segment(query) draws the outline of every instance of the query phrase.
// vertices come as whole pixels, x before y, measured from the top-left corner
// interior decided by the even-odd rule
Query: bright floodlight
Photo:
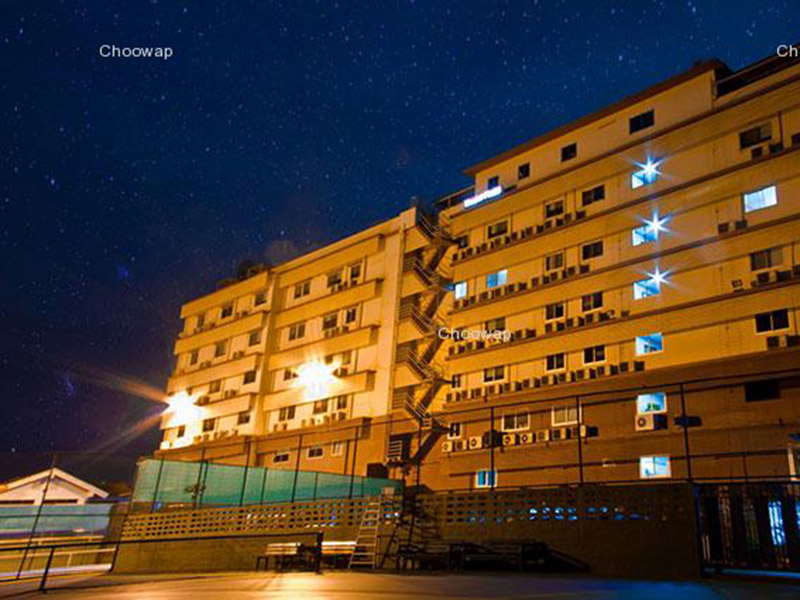
[[[662,161],[657,161],[649,157],[648,157],[645,163],[636,163],[636,166],[640,168],[631,175],[631,185],[633,189],[654,183],[660,176],[659,166]]]
[[[296,386],[305,388],[306,400],[327,396],[330,384],[337,379],[332,373],[338,368],[338,364],[333,363],[328,365],[318,361],[310,361],[300,366],[297,370],[298,377],[295,383]]]
[[[652,283],[660,288],[661,284],[667,282],[668,270],[662,273],[657,266],[653,273],[648,273],[649,278]]]
[[[165,413],[171,415],[173,422],[184,424],[191,421],[196,420],[200,417],[201,409],[195,405],[197,395],[190,395],[185,391],[181,391],[167,398],[168,406]]]
[[[669,218],[667,217],[660,217],[658,212],[654,212],[651,219],[644,221],[648,228],[653,232],[657,234],[662,231],[666,231],[665,225]]]

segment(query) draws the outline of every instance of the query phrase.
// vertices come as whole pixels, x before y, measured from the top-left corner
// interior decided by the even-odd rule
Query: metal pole
[[[251,448],[249,439],[245,442],[246,446],[246,460],[245,467],[243,475],[243,480],[240,494],[239,507],[243,506],[244,502],[244,498],[246,489],[249,465]]]
[[[495,427],[495,414],[494,407],[490,407],[490,433],[489,437],[490,447],[490,472],[489,476],[490,480],[490,487],[493,492],[496,483],[495,468],[495,437],[494,433]]]
[[[351,499],[353,495],[354,481],[355,476],[356,462],[358,442],[358,426],[354,426],[353,447],[353,453],[351,467],[351,473],[349,493],[348,498]]]
[[[680,382],[679,388],[681,403],[682,418],[683,422],[684,443],[684,447],[686,459],[687,477],[688,482],[692,483],[693,481],[691,458],[688,425],[688,418],[686,410],[686,405],[684,389],[684,384]]]
[[[264,503],[264,498],[266,482],[267,477],[268,473],[268,469],[265,465],[263,468],[262,485],[260,500],[260,504],[263,505]]]
[[[45,590],[47,578],[52,562],[56,546],[52,545],[50,551],[46,564],[39,587],[39,591],[45,593],[46,589]]]
[[[54,471],[57,460],[57,453],[54,453],[51,459],[51,464],[47,480],[43,489],[41,500],[34,519],[29,537],[16,575],[16,579],[21,578],[21,573],[24,568],[25,562],[30,549],[33,543],[35,532],[42,514],[50,484],[54,475]]]
[[[580,402],[580,396],[576,395],[575,401],[578,425],[577,429],[578,433],[577,445],[578,449],[579,475],[579,485],[583,485],[584,481],[583,456],[582,441],[581,429],[582,425],[582,414]]]
[[[160,484],[163,469],[164,465],[164,456],[162,455],[160,462],[158,471],[156,481],[151,507],[151,512],[155,512],[156,508],[158,495],[158,491]]]
[[[299,471],[300,460],[302,451],[302,446],[303,434],[301,433],[298,437],[298,444],[297,457],[296,457],[292,492],[291,501],[294,502],[296,494],[296,488],[298,479]]]
[[[196,485],[195,489],[193,507],[194,509],[201,507],[202,503],[201,490],[204,482],[205,448],[204,446],[201,450],[201,457]]]
[[[315,472],[314,488],[313,495],[313,499],[315,500],[317,499],[318,481],[319,476],[319,472]]]

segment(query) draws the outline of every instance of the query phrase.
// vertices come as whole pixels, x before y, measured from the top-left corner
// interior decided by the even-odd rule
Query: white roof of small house
[[[17,495],[23,488],[28,487],[34,488],[39,483],[45,481],[52,475],[53,481],[60,481],[68,484],[80,493],[88,498],[93,497],[105,498],[109,496],[109,492],[95,486],[59,468],[45,470],[37,473],[11,480],[4,483],[0,483],[0,500],[5,495]]]

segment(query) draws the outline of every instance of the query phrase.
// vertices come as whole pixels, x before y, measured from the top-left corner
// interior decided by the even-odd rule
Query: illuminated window
[[[324,450],[323,446],[312,446],[307,449],[307,459],[316,459],[324,457]]]
[[[448,425],[447,438],[452,440],[453,439],[459,439],[462,434],[462,427],[461,423],[454,422]]]
[[[486,275],[486,287],[490,289],[507,284],[507,270],[502,270],[497,272]]]
[[[747,213],[766,208],[776,205],[778,201],[776,187],[774,186],[770,186],[759,190],[743,194],[744,208],[745,212]]]
[[[233,304],[228,304],[224,306],[223,305],[221,312],[221,318],[226,318],[232,316],[233,312]]]
[[[487,234],[488,240],[505,234],[509,231],[508,221],[502,221],[490,225],[487,229]]]
[[[582,192],[582,206],[587,206],[596,202],[602,201],[605,197],[605,189],[604,185],[600,185],[590,189]]]
[[[581,302],[582,304],[582,311],[586,312],[602,308],[603,306],[603,292],[597,292],[595,293],[589,294],[582,296]]]
[[[309,280],[296,284],[294,288],[294,298],[297,299],[305,296],[310,294],[311,281]]]
[[[525,430],[529,429],[529,415],[526,411],[522,413],[515,413],[503,415],[503,431],[509,432]]]
[[[259,344],[261,340],[261,330],[255,330],[250,333],[248,339],[248,345],[251,346]]]
[[[743,150],[771,139],[771,123],[767,122],[743,131],[739,133],[739,137],[740,149]]]
[[[650,110],[630,118],[629,121],[629,133],[631,134],[650,127],[654,125],[654,110]]]
[[[454,298],[457,300],[466,297],[468,293],[468,286],[467,282],[463,281],[462,282],[458,282],[454,284]]]
[[[545,204],[544,211],[545,211],[544,215],[546,219],[552,218],[564,214],[564,204],[563,200],[559,200]]]
[[[579,423],[580,417],[579,407],[571,405],[572,406],[553,407],[551,413],[551,420],[552,426],[557,427],[575,425]]]
[[[669,456],[644,456],[640,457],[640,479],[666,478],[671,477],[671,469]]]
[[[784,528],[782,509],[782,503],[778,500],[772,500],[768,502],[768,509],[770,524],[770,530],[772,542],[775,547],[782,547],[786,545],[786,538]]]
[[[525,163],[518,166],[518,179],[527,179],[530,175],[530,163]]]
[[[663,351],[663,337],[661,333],[656,333],[648,335],[636,337],[635,343],[636,355],[643,355],[657,353]]]
[[[565,162],[569,160],[574,159],[577,155],[577,143],[573,143],[566,146],[561,149],[561,162]]]
[[[665,392],[655,392],[653,393],[641,394],[637,396],[636,405],[638,414],[655,413],[663,413],[667,411],[666,396]]]
[[[243,384],[247,384],[252,383],[256,381],[256,375],[257,375],[255,370],[252,370],[245,372],[243,376]]]
[[[597,363],[605,361],[605,345],[598,345],[591,347],[585,348],[583,352],[583,361],[585,365]]]
[[[545,257],[545,270],[550,271],[560,269],[564,267],[564,262],[565,257],[563,252],[558,252]]]
[[[632,245],[635,246],[655,242],[658,238],[658,232],[648,225],[646,225],[632,229]]]
[[[561,303],[556,303],[550,304],[546,306],[546,320],[551,320],[563,318],[565,314],[565,305],[562,301]]]
[[[556,353],[558,354],[547,355],[545,365],[545,370],[549,372],[556,371],[565,370],[565,353]]]
[[[635,300],[639,300],[645,298],[655,296],[660,294],[661,289],[660,285],[661,279],[649,278],[648,279],[635,282],[633,285],[633,295]]]
[[[603,241],[602,240],[583,245],[581,250],[582,254],[582,260],[588,260],[593,258],[602,257],[604,250]]]
[[[273,463],[284,463],[289,461],[289,453],[287,452],[277,452],[273,457]]]
[[[497,470],[492,470],[485,469],[477,471],[476,476],[476,488],[489,488],[497,486]]]
[[[631,185],[632,189],[636,189],[640,187],[653,184],[659,179],[661,174],[658,168],[659,163],[648,159],[646,163],[642,164],[636,163],[640,168],[631,175]]]
[[[754,271],[768,268],[783,264],[783,257],[782,248],[778,247],[776,248],[767,249],[752,253],[750,255],[751,270]]]
[[[789,320],[787,308],[773,311],[761,313],[755,315],[756,333],[762,333],[776,331],[789,328]]]
[[[504,366],[497,366],[484,369],[483,380],[486,383],[503,380],[505,376],[505,370]]]

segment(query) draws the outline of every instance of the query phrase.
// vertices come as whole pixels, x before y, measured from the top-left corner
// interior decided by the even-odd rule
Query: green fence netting
[[[195,506],[233,506],[249,504],[262,504],[319,499],[344,498],[379,495],[388,487],[398,493],[402,488],[402,482],[396,480],[310,471],[299,471],[258,467],[249,467],[202,462],[172,461],[153,459],[139,461],[133,497],[133,503],[150,503],[156,508],[165,504],[191,504]]]
[[[0,536],[13,536],[21,533],[30,534],[34,527],[37,535],[48,534],[94,534],[106,532],[109,524],[113,503],[93,503],[84,505],[45,505],[40,507],[32,505],[6,506],[0,507]]]

